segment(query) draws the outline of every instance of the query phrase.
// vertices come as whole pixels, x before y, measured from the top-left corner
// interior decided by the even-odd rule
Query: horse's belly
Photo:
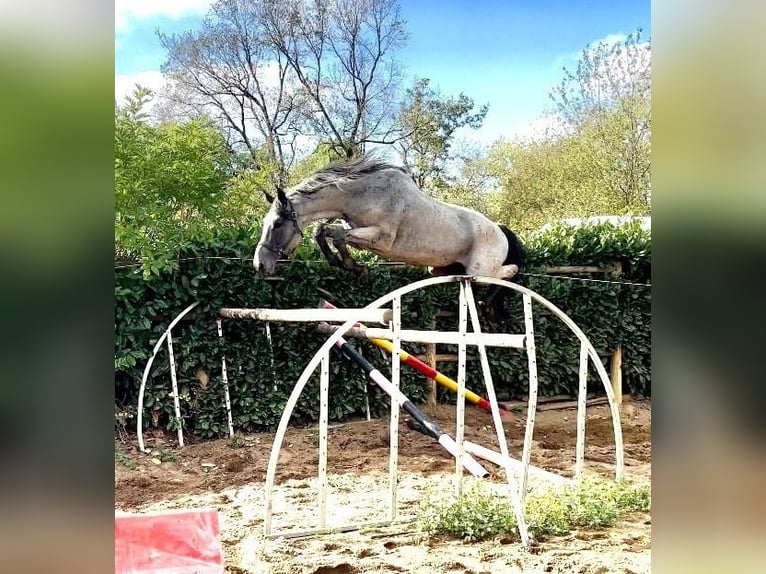
[[[413,265],[436,267],[441,267],[448,266],[456,262],[459,256],[456,254],[431,254],[425,253],[407,254],[393,251],[388,254],[380,254],[390,260]]]

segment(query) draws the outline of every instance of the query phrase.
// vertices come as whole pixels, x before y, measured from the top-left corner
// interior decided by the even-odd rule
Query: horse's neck
[[[313,194],[297,196],[293,203],[299,217],[301,226],[320,220],[336,218],[341,218],[343,215],[343,206],[345,202],[341,194],[331,196],[322,190]]]

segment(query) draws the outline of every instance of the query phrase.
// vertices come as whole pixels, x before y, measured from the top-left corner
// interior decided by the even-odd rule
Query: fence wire
[[[651,288],[651,283],[642,283],[626,281],[616,281],[610,280],[568,276],[568,275],[521,272],[517,275],[523,276],[585,282],[610,284],[648,288]],[[249,262],[251,258],[232,257],[220,256],[201,256],[197,257],[180,258],[178,262],[209,260],[220,260]],[[142,267],[140,263],[116,265],[114,269],[117,270]],[[378,266],[397,266],[404,267],[404,264],[395,262],[382,261],[375,264]],[[313,260],[306,263],[321,263],[323,260]],[[278,260],[282,263],[288,263],[290,260]]]

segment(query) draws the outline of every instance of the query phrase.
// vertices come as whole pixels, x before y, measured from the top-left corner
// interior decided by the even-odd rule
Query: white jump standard
[[[541,304],[565,323],[580,341],[580,399],[583,395],[590,360],[603,383],[611,409],[615,439],[615,476],[622,479],[623,469],[622,439],[618,408],[609,379],[594,348],[574,322],[552,303],[530,290],[513,283],[488,277],[446,276],[426,279],[398,289],[376,300],[363,309],[307,309],[303,310],[251,309],[223,309],[221,317],[272,321],[287,321],[346,322],[327,329],[333,331],[306,366],[287,401],[275,435],[267,471],[264,534],[269,537],[308,535],[368,526],[362,523],[349,526],[327,524],[327,406],[329,390],[329,353],[333,346],[339,347],[345,356],[360,366],[375,383],[391,397],[391,412],[389,478],[390,492],[389,523],[393,522],[397,516],[398,416],[401,407],[417,421],[422,414],[399,390],[401,341],[442,341],[458,344],[458,359],[456,431],[454,440],[437,426],[425,425],[429,433],[456,458],[455,493],[459,495],[464,469],[477,476],[484,476],[486,471],[471,455],[486,459],[506,470],[508,491],[518,522],[522,543],[528,548],[529,542],[523,510],[527,479],[530,470],[539,476],[559,483],[570,480],[529,465],[537,397],[537,379],[532,312],[532,303]],[[279,454],[293,410],[309,379],[320,365],[319,486],[319,527],[300,532],[276,533],[272,531],[273,493]],[[498,346],[525,350],[527,355],[530,385],[527,422],[521,461],[510,458],[486,351],[486,346]],[[417,290],[436,285],[457,282],[460,290],[459,327],[455,333],[401,329],[401,296]],[[464,425],[466,362],[466,345],[477,347],[498,441],[499,452],[464,440]],[[524,300],[525,332],[521,334],[487,334],[481,332],[478,313],[472,290],[473,283],[498,285],[520,293]],[[343,337],[362,321],[381,323],[387,328],[366,328],[354,334],[392,341],[391,381],[385,377],[349,345]],[[584,460],[585,403],[581,400],[578,404],[575,479],[581,477]],[[389,303],[392,309],[380,309]],[[468,330],[469,319],[472,331]]]

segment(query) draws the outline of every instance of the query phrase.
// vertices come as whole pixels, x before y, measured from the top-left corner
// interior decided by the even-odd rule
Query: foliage
[[[550,97],[567,133],[577,135],[574,139],[577,162],[607,193],[617,198],[622,208],[648,212],[650,203],[651,81],[651,43],[641,39],[640,28],[620,42],[610,43],[601,42],[594,47],[588,46],[583,51],[575,72],[565,69],[561,83],[551,91]]]
[[[490,212],[499,221],[516,230],[527,231],[533,230],[552,220],[569,217],[584,217],[595,214],[622,215],[629,214],[642,215],[650,213],[649,195],[631,191],[640,188],[648,193],[649,145],[641,151],[642,171],[627,171],[621,167],[624,161],[623,146],[629,130],[625,118],[616,112],[605,112],[599,116],[602,125],[588,124],[576,133],[557,139],[527,143],[501,142],[490,147],[485,168],[497,183],[497,190]]]
[[[549,535],[560,535],[568,533],[574,528],[601,528],[613,526],[619,517],[632,512],[650,512],[650,488],[648,484],[628,481],[611,481],[589,476],[583,479],[578,486],[555,489],[540,495],[530,496],[527,501],[525,514],[530,532],[537,537]]]
[[[639,28],[621,41],[615,42],[600,41],[596,46],[586,46],[581,55],[575,71],[564,68],[564,76],[559,85],[551,90],[550,97],[559,115],[567,126],[577,128],[588,122],[594,115],[606,110],[617,110],[623,101],[638,99],[649,100],[651,88],[651,42],[641,40],[642,30]]]
[[[481,162],[467,165],[484,175],[490,207],[485,212],[515,230],[530,231],[554,219],[595,215],[649,214],[651,210],[651,106],[650,97],[651,45],[643,40],[639,29],[620,42],[586,46],[574,71],[564,69],[562,82],[550,93],[555,109],[551,115],[551,126],[531,138],[495,142]]]
[[[133,97],[123,106],[115,109],[115,238],[118,260],[140,261],[146,274],[153,274],[176,267],[179,249],[193,240],[204,241],[212,237],[218,225],[241,225],[243,215],[250,215],[240,207],[245,201],[246,190],[238,185],[238,180],[229,181],[232,171],[229,153],[221,133],[206,118],[198,118],[179,123],[153,125],[147,121],[143,109],[152,94],[147,90],[138,86]]]
[[[127,468],[131,470],[136,470],[137,466],[134,460],[121,448],[117,447],[115,450],[115,462],[121,464]]]
[[[482,482],[473,482],[456,502],[450,499],[426,497],[422,503],[422,509],[419,519],[419,528],[431,536],[444,535],[470,542],[479,541],[501,535],[517,535],[517,522],[510,504],[506,501],[489,492]]]
[[[408,89],[400,108],[399,119],[403,136],[395,146],[399,150],[405,165],[412,167],[416,182],[420,188],[431,190],[441,182],[443,187],[445,163],[449,156],[453,137],[456,130],[465,126],[475,129],[480,128],[488,110],[488,105],[483,105],[476,113],[471,113],[474,107],[473,100],[461,92],[457,98],[446,98],[430,85],[430,79],[422,78],[417,80],[414,86]]]
[[[181,252],[177,267],[145,280],[139,269],[116,269],[115,302],[116,323],[115,392],[120,405],[136,405],[139,383],[153,344],[176,314],[195,300],[202,302],[189,319],[180,322],[173,331],[183,419],[186,429],[204,437],[223,436],[227,428],[222,400],[221,359],[226,356],[235,428],[242,433],[275,428],[295,381],[325,338],[308,324],[270,324],[270,343],[264,323],[224,320],[224,341],[218,339],[215,323],[218,309],[225,306],[295,308],[316,306],[322,290],[334,295],[334,304],[362,307],[392,290],[429,276],[424,269],[403,266],[373,265],[365,283],[321,261],[319,252],[307,238],[299,248],[292,263],[281,269],[279,280],[266,280],[255,275],[251,262],[254,246],[252,229],[229,229],[208,242],[192,244]],[[651,386],[650,289],[638,283],[650,281],[650,238],[635,225],[620,230],[606,225],[580,228],[560,227],[527,238],[528,275],[520,276],[519,283],[534,289],[569,314],[588,336],[600,354],[606,355],[622,344],[624,381],[631,393],[649,396]],[[544,396],[577,393],[579,346],[564,324],[536,307],[535,325],[540,393]],[[388,409],[388,398],[368,383],[362,372],[333,352],[331,370],[330,416],[337,421],[364,414],[367,394],[374,414]],[[449,284],[420,291],[403,297],[404,323],[407,328],[456,328],[456,319],[435,319],[438,310],[457,311],[457,284]],[[504,399],[523,396],[528,390],[526,355],[515,351],[492,348],[488,352],[497,394]],[[165,352],[160,352],[150,374],[146,392],[147,423],[172,428],[173,403],[169,394],[169,371]],[[624,274],[612,284],[536,276],[548,265],[574,264],[605,265],[621,260]],[[524,332],[520,297],[509,296],[504,306],[511,319],[502,325],[481,321],[484,331]],[[318,381],[315,375],[298,404],[294,422],[312,422],[318,418]],[[427,392],[423,377],[407,368],[402,370],[402,391],[416,403],[424,401]],[[484,396],[485,392],[479,361],[470,361],[467,388]],[[354,345],[383,370],[388,361],[368,342],[354,341]],[[440,363],[438,369],[455,378],[456,363]],[[454,394],[440,388],[439,400],[454,401]],[[414,355],[425,353],[424,346],[412,345],[407,348]],[[592,390],[604,392],[599,381],[591,377]],[[487,289],[475,287],[476,300],[482,300]],[[438,352],[455,352],[455,348],[445,344]]]
[[[530,494],[526,497],[525,517],[530,534],[536,538],[564,535],[576,528],[606,528],[614,525],[619,517],[628,513],[650,511],[650,489],[648,484],[625,481],[610,481],[593,477],[585,477],[578,485],[550,490],[541,494]],[[430,536],[443,535],[471,542],[499,536],[511,536],[518,538],[517,522],[510,502],[489,491],[485,484],[477,481],[472,483],[458,500],[443,495],[437,497],[427,496],[422,503],[419,518],[419,528]]]

